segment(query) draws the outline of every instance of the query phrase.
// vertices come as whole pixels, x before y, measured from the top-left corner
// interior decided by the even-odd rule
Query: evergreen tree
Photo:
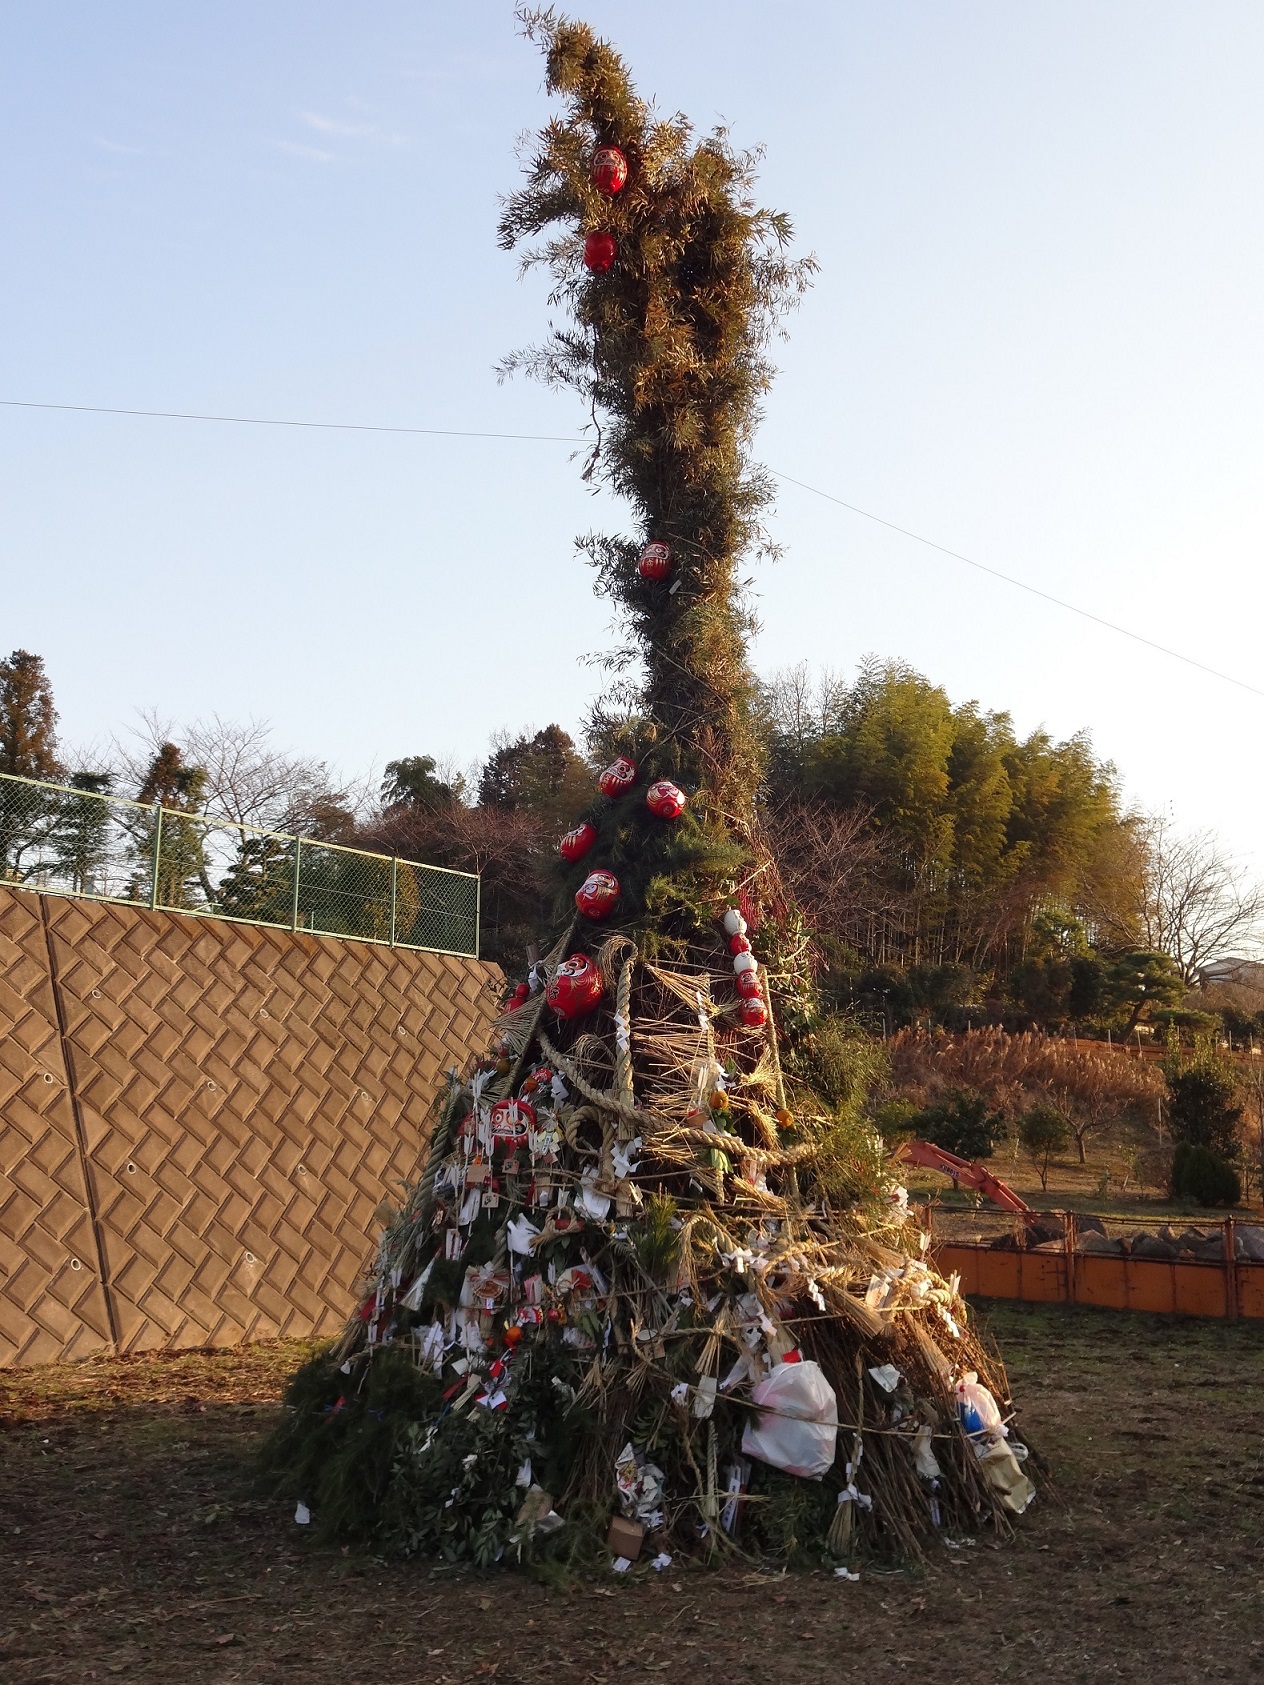
[[[53,780],[59,776],[55,731],[57,717],[50,684],[40,657],[20,648],[0,663],[0,772],[31,780]],[[0,785],[0,877],[19,882],[38,870],[43,848],[57,822],[57,796],[18,784]]]
[[[1169,1092],[1168,1113],[1173,1133],[1178,1142],[1207,1149],[1224,1160],[1234,1160],[1239,1153],[1238,1132],[1244,1111],[1236,1098],[1236,1087],[1231,1068],[1204,1047],[1188,1063],[1178,1058],[1170,1063],[1166,1074]]]
[[[1007,1133],[1006,1119],[1001,1112],[991,1110],[983,1096],[963,1090],[954,1090],[943,1099],[921,1112],[914,1121],[914,1131],[923,1138],[964,1159],[973,1160],[990,1158],[998,1141],[1004,1139]]]
[[[216,910],[229,916],[278,925],[289,925],[294,913],[295,844],[287,837],[265,832],[252,834],[242,832],[234,858],[218,884],[214,898]]]
[[[105,884],[100,880],[110,863],[112,816],[110,804],[100,798],[109,794],[113,778],[109,772],[80,771],[70,775],[69,784],[81,795],[63,795],[58,799],[56,823],[51,836],[55,869],[75,893],[104,892]]]
[[[505,811],[536,807],[556,796],[562,791],[569,777],[577,773],[588,784],[591,777],[570,736],[554,723],[530,737],[524,735],[499,745],[483,767],[478,784],[478,803]]]
[[[41,657],[19,648],[0,664],[0,772],[38,780],[54,780],[60,772],[56,746],[56,714],[51,687]]]
[[[162,808],[161,817],[143,815],[137,825],[136,850],[137,864],[152,872],[155,846],[158,857],[156,888],[158,906],[182,909],[194,903],[196,885],[206,903],[213,903],[217,897],[208,877],[205,850],[205,826],[200,816],[208,776],[203,768],[188,764],[179,745],[164,741],[156,751],[137,792],[137,802]]]
[[[531,816],[542,828],[550,847],[559,829],[566,829],[574,816],[592,800],[593,770],[577,751],[571,737],[555,723],[538,732],[499,743],[481,770],[477,795],[480,808]]]
[[[437,812],[449,807],[460,798],[463,792],[463,779],[451,784],[437,776],[437,762],[430,755],[406,757],[387,763],[380,793],[383,806],[388,810],[408,805],[427,812]]]
[[[1177,1006],[1186,992],[1175,963],[1167,954],[1148,950],[1131,950],[1116,957],[1104,973],[1104,993],[1109,1004],[1128,1014],[1123,1034],[1130,1035],[1149,1010]]]

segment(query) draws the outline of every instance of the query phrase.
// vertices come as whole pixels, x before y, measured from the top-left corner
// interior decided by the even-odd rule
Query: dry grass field
[[[938,1549],[928,1565],[901,1573],[864,1572],[856,1585],[814,1574],[689,1570],[544,1587],[517,1573],[448,1576],[419,1563],[384,1563],[313,1546],[284,1505],[260,1497],[251,1485],[251,1455],[274,1414],[284,1376],[304,1350],[295,1344],[91,1363],[0,1375],[0,1672],[4,1685],[119,1680],[218,1685],[253,1682],[556,1685],[688,1680],[691,1685],[780,1685],[817,1680],[920,1681],[927,1685],[1108,1681],[1250,1680],[1264,1660],[1264,1324],[1180,1322],[1083,1310],[994,1304],[981,1310],[1006,1354],[1027,1430],[1053,1472],[1014,1540]]]

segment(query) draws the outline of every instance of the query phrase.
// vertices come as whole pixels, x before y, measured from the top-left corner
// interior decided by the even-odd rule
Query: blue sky
[[[759,444],[768,464],[1264,687],[1257,651],[1264,586],[1264,101],[1264,11],[1257,4],[1108,0],[836,3],[594,2],[583,13],[625,50],[646,95],[767,147],[765,198],[788,211],[823,272],[791,329]],[[566,436],[581,422],[574,401],[494,378],[494,362],[544,328],[544,290],[494,244],[497,196],[515,184],[515,139],[547,117],[539,62],[503,2],[80,4],[0,5],[1,398]],[[600,673],[581,659],[610,636],[571,538],[621,513],[585,491],[565,445],[284,431],[0,409],[0,644],[45,655],[70,741],[105,737],[147,704],[177,719],[210,713],[270,718],[285,746],[330,757],[349,773],[407,752],[477,758],[496,728],[579,722]],[[774,521],[786,558],[758,574],[761,670],[803,659],[847,672],[867,652],[907,659],[951,691],[1062,735],[1087,726],[1137,800],[1213,827],[1264,871],[1264,796],[1256,769],[1264,700],[1197,674],[786,485]]]

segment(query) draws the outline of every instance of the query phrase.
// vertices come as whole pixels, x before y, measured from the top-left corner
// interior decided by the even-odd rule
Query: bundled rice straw
[[[830,1201],[832,1119],[782,1107],[776,1038],[736,1027],[714,1007],[724,972],[643,965],[627,943],[609,943],[599,957],[613,987],[582,1027],[555,1020],[544,993],[566,951],[560,943],[537,971],[537,993],[497,1021],[495,1052],[444,1094],[427,1167],[383,1232],[361,1305],[322,1371],[324,1397],[300,1400],[276,1460],[291,1474],[301,1468],[313,1510],[333,1502],[334,1525],[398,1547],[479,1556],[477,1528],[440,1539],[427,1505],[450,1522],[457,1500],[489,1529],[482,1554],[598,1547],[619,1507],[657,1552],[913,1557],[938,1533],[1007,1525],[1014,1509],[1015,1461],[999,1432],[972,1433],[958,1388],[978,1381],[1010,1412],[1004,1373],[975,1340],[956,1283],[936,1273],[901,1189],[882,1179],[845,1209]],[[835,1401],[837,1455],[818,1481],[778,1472],[742,1450],[749,1429],[779,1416],[752,1397],[777,1369],[796,1362],[818,1365]],[[388,1468],[372,1463],[375,1498],[354,1524],[341,1511],[360,1471],[334,1450],[376,1409],[378,1436],[393,1437]],[[424,1469],[480,1461],[488,1437],[525,1450],[486,1463],[491,1486],[430,1490]],[[628,1510],[615,1472],[625,1448],[653,1473],[650,1504]],[[403,1362],[419,1383],[388,1419],[370,1377]],[[803,1509],[792,1544],[784,1538],[789,1486]]]

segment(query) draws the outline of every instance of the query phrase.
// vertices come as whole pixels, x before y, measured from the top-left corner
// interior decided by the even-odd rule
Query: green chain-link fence
[[[0,774],[0,882],[32,889],[476,957],[478,952],[479,880],[477,876],[96,793]]]

